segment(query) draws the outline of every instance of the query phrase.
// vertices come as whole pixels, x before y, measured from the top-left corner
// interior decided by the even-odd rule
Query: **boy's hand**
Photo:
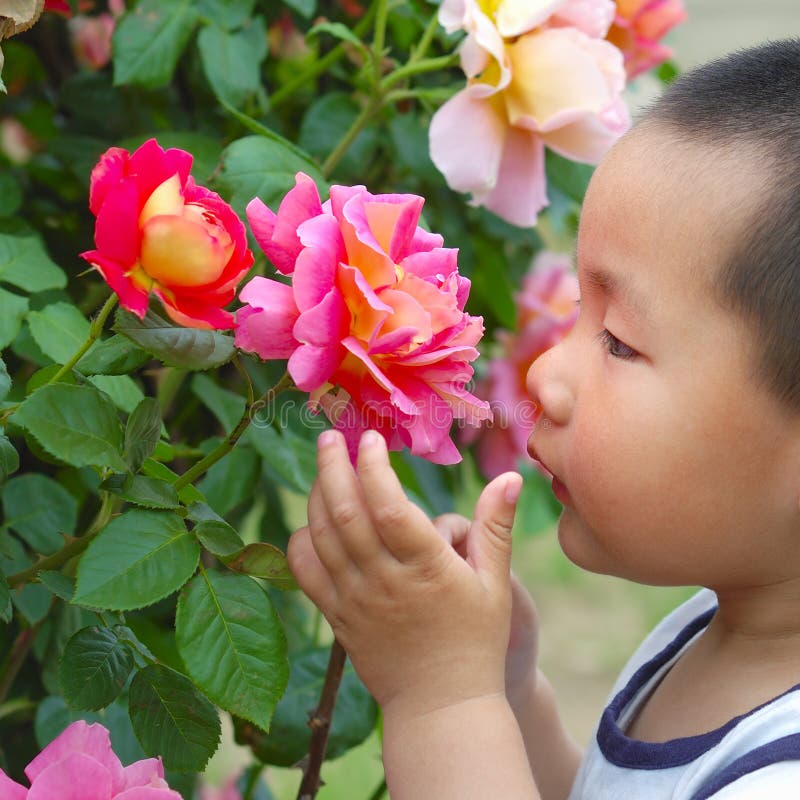
[[[390,465],[382,436],[370,431],[362,437],[356,474],[351,465],[342,435],[330,430],[320,437],[318,459],[319,475],[309,498],[309,525],[293,533],[288,550],[289,563],[303,590],[322,610],[362,679],[384,709],[415,716],[476,697],[503,693],[505,656],[511,610],[510,563],[511,527],[522,478],[511,472],[497,478],[484,489],[463,546],[463,558],[447,543],[424,513],[407,499]]]
[[[522,702],[524,695],[532,689],[535,682],[538,651],[538,617],[535,605],[527,590],[512,573],[510,577],[511,581],[512,603],[510,630],[505,666],[505,692],[513,708]],[[466,542],[471,522],[463,516],[453,513],[446,513],[433,519],[433,523],[442,538],[451,545],[461,557],[466,557]]]

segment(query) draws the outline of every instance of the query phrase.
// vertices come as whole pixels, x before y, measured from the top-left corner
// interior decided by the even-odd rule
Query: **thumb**
[[[497,477],[486,486],[479,498],[475,508],[474,518],[470,529],[467,546],[468,557],[477,571],[507,581],[510,570],[511,548],[511,535],[517,503],[522,487],[522,477],[514,472],[508,472]]]

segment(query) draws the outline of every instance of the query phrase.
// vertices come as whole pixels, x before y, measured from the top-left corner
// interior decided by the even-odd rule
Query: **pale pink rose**
[[[687,15],[683,0],[617,0],[617,11],[614,23],[608,33],[608,40],[620,49],[624,54],[627,73],[630,79],[660,64],[672,56],[672,50],[659,42],[671,28],[686,19]]]
[[[332,186],[329,200],[322,204],[313,180],[298,172],[295,186],[284,198],[276,215],[256,198],[247,206],[248,219],[256,240],[279,271],[292,277],[289,284],[257,276],[244,287],[239,298],[248,305],[237,312],[236,346],[267,359],[288,358],[288,370],[296,385],[306,391],[345,435],[354,455],[360,433],[370,427],[381,432],[392,450],[408,446],[413,453],[437,463],[456,463],[461,457],[448,435],[455,417],[476,424],[490,416],[487,404],[466,391],[483,328],[482,320],[463,311],[471,283],[457,272],[457,250],[442,247],[442,236],[426,232],[418,223],[424,199],[414,195],[372,195],[362,186]]]
[[[5,117],[0,120],[0,150],[15,164],[26,164],[40,148],[40,144],[18,120],[12,117]]]
[[[102,800],[182,800],[179,793],[170,789],[164,778],[164,773],[160,758],[143,759],[124,768],[112,749],[108,730],[102,725],[76,721],[67,728],[30,762],[24,771],[30,783],[30,789],[13,781],[0,769],[0,799],[5,800]]]
[[[476,453],[479,467],[486,478],[492,478],[506,471],[515,469],[520,460],[533,465],[534,461],[527,454],[527,442],[539,412],[527,393],[525,384],[527,372],[532,362],[548,349],[556,344],[568,333],[577,317],[578,284],[576,275],[571,269],[569,256],[542,252],[535,260],[516,299],[518,316],[516,333],[500,331],[495,335],[503,353],[489,362],[486,376],[475,390],[489,399],[494,421],[477,432],[464,438],[467,443],[478,440]]]
[[[462,67],[470,82],[435,113],[430,126],[430,157],[454,190],[471,193],[473,204],[485,206],[504,219],[519,226],[534,226],[539,211],[547,204],[544,158],[545,146],[572,160],[596,164],[631,123],[621,95],[625,85],[625,71],[621,51],[603,39],[615,14],[612,0],[500,0],[490,18],[476,0],[443,0],[439,19],[448,32],[461,28],[468,32],[461,50]]]

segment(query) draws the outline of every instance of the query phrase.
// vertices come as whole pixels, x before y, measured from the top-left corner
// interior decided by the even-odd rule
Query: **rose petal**
[[[474,84],[456,94],[435,113],[431,121],[429,133],[430,155],[435,165],[445,177],[449,186],[457,191],[483,195],[492,190],[496,184],[507,133],[507,124],[501,109],[482,95]]]
[[[236,324],[234,315],[216,306],[188,297],[177,296],[155,284],[152,289],[153,293],[161,302],[167,315],[174,321],[180,325],[193,328],[225,330],[234,328]]]
[[[109,260],[97,250],[83,252],[79,255],[97,269],[112,289],[119,297],[120,305],[127,310],[137,315],[140,319],[144,317],[148,307],[149,297],[149,292],[133,281],[119,265]]]
[[[150,787],[137,787],[126,790],[115,796],[114,800],[182,800],[182,796],[177,792],[168,788]]]
[[[130,156],[128,174],[136,177],[136,181],[140,191],[140,196],[143,203],[158,186],[171,176],[177,174],[180,179],[181,187],[185,184],[189,176],[193,160],[192,155],[185,151],[173,148],[165,150],[159,146],[155,139],[150,139],[144,143]]]
[[[108,769],[99,761],[83,752],[72,752],[55,762],[51,763],[38,773],[32,781],[31,788],[28,793],[27,800],[95,800],[111,800],[112,778]]]
[[[123,768],[123,779],[122,783],[119,787],[115,787],[115,793],[125,789],[144,786],[148,786],[154,779],[164,779],[164,769],[160,758],[149,758],[137,761]]]
[[[105,152],[92,170],[90,178],[90,193],[89,208],[96,217],[109,191],[120,183],[126,173],[129,159],[129,152],[121,148],[112,147]]]
[[[119,185],[109,189],[98,212],[95,227],[95,241],[97,248],[105,257],[114,261],[125,267],[129,267],[136,263],[140,249],[141,237],[138,222],[139,188],[133,179],[124,179]]]
[[[2,769],[0,769],[0,797],[4,800],[26,800],[28,793],[28,789],[21,785],[10,779]]]

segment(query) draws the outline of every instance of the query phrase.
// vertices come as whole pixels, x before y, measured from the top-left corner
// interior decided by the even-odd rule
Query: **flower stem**
[[[389,9],[387,0],[378,0],[374,4],[377,8],[372,50],[376,84],[380,81],[381,75],[381,68],[385,39],[385,35]]]
[[[104,492],[100,508],[86,533],[82,536],[69,542],[59,550],[51,555],[41,559],[26,569],[7,577],[8,588],[14,588],[33,580],[41,570],[57,570],[71,559],[84,551],[101,530],[105,527],[113,512],[116,502],[116,497],[109,493]]]
[[[49,614],[31,626],[21,631],[14,641],[6,657],[0,666],[0,705],[4,701],[26,659],[28,654],[33,646],[40,630],[48,618]]]
[[[242,800],[252,800],[255,791],[258,785],[264,766],[262,762],[255,762],[250,768],[245,786],[242,795]]]
[[[409,64],[415,63],[421,60],[425,55],[434,37],[439,26],[438,17],[438,13],[434,13],[429,21],[417,46],[414,50],[409,60]]]
[[[371,120],[373,116],[381,107],[383,100],[382,94],[376,92],[370,99],[361,112],[325,160],[321,168],[323,175],[327,179],[346,153],[358,135]]]
[[[417,61],[411,60],[388,75],[381,81],[381,89],[385,91],[406,78],[411,76],[428,72],[441,70],[457,63],[458,57],[456,53],[444,56],[419,60]]]
[[[338,641],[334,638],[319,704],[307,723],[312,730],[307,763],[296,800],[314,800],[320,785],[320,772],[324,758],[338,690],[342,677],[347,653]]]
[[[269,389],[257,400],[247,404],[241,418],[233,429],[218,446],[174,481],[173,486],[177,492],[191,483],[230,452],[250,424],[254,411],[263,405],[268,405],[282,392],[293,387],[294,384],[287,371],[274,386]]]
[[[72,369],[100,336],[102,332],[106,320],[115,307],[117,302],[117,295],[112,293],[107,299],[95,318],[91,322],[89,334],[86,340],[75,353],[49,380],[47,384],[57,382],[61,377]]]
[[[347,43],[341,42],[320,59],[316,60],[292,79],[283,84],[280,88],[270,95],[269,100],[270,111],[274,109],[295,94],[298,89],[306,83],[324,72],[346,53]],[[360,38],[370,26],[376,10],[377,4],[372,2],[364,15],[353,28],[353,33]]]

